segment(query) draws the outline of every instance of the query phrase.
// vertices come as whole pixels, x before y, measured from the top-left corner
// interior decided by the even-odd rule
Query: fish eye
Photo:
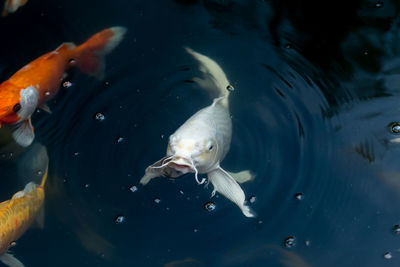
[[[16,113],[19,111],[20,111],[21,107],[21,105],[22,104],[19,103],[15,104],[13,108],[13,112]]]
[[[207,148],[210,152],[213,148],[214,146],[214,143],[210,141],[207,146]]]

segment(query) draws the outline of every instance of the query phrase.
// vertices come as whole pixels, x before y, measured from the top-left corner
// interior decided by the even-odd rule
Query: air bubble
[[[119,143],[123,142],[125,140],[124,137],[120,136],[121,137],[117,137],[116,142]]]
[[[158,204],[161,202],[161,199],[159,198],[155,198],[154,201],[157,205]]]
[[[287,49],[291,49],[293,47],[292,44],[289,43],[285,45],[286,50]]]
[[[17,245],[16,241],[12,241],[10,244],[10,247],[15,247]]]
[[[138,191],[138,187],[135,185],[134,185],[129,188],[131,192],[135,192]]]
[[[382,256],[386,259],[391,259],[393,257],[391,253],[389,252],[387,252]]]
[[[396,225],[398,224],[394,225],[393,230],[394,233],[396,234],[400,234],[400,225]]]
[[[384,5],[384,3],[380,1],[376,3],[375,6],[375,7],[380,8],[382,8]]]
[[[78,152],[74,152],[74,156],[79,156],[81,154]]]
[[[298,200],[303,200],[304,196],[303,193],[296,193],[294,197]]]
[[[254,203],[256,201],[256,197],[255,196],[251,196],[249,200],[250,203]]]
[[[125,221],[125,217],[122,215],[120,215],[115,218],[115,223],[120,224],[124,222]]]
[[[90,184],[84,184],[85,189],[86,188],[89,188],[90,186]]]
[[[390,124],[389,127],[391,132],[396,134],[400,133],[400,124],[398,122],[394,122]]]
[[[65,88],[69,88],[73,85],[72,84],[70,81],[65,81],[63,84],[63,87]]]
[[[94,118],[98,121],[104,121],[105,119],[105,117],[103,113],[99,112],[95,114]]]
[[[296,240],[294,236],[290,236],[286,238],[284,242],[285,246],[285,247],[290,248],[295,247],[296,243],[295,242]]]
[[[214,211],[216,208],[216,204],[213,202],[206,202],[208,203],[204,204],[204,208],[208,211]]]
[[[234,91],[234,87],[232,85],[228,85],[226,88],[227,90],[231,92]]]
[[[49,90],[48,92],[47,90],[45,93],[46,96],[49,96],[50,94]]]

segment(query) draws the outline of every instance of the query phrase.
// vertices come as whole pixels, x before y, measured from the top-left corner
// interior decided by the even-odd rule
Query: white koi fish
[[[238,182],[242,183],[251,180],[253,177],[249,171],[244,171],[237,173],[230,173],[225,170],[219,165],[229,151],[232,133],[232,124],[229,109],[229,103],[228,98],[230,93],[228,89],[229,83],[225,74],[219,65],[207,56],[198,53],[186,47],[187,52],[200,62],[200,69],[204,74],[204,79],[194,78],[195,81],[210,92],[214,99],[211,105],[200,110],[187,120],[175,133],[170,136],[166,156],[147,168],[144,177],[141,178],[140,183],[146,185],[151,179],[161,176],[167,176],[171,178],[175,178],[187,173],[195,173],[195,178],[198,184],[203,184],[206,180],[204,177],[200,182],[197,174],[207,174],[208,180],[207,185],[210,181],[214,187],[211,197],[217,192],[219,192],[238,206],[246,217],[254,217],[255,215],[246,204],[244,193]]]

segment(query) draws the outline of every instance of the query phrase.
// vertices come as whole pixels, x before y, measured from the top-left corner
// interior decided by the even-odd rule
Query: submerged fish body
[[[45,196],[44,187],[47,177],[48,172],[47,169],[43,176],[41,184],[38,185],[33,182],[28,183],[22,191],[15,193],[11,199],[0,203],[0,261],[9,266],[24,266],[17,259],[7,252],[12,245],[12,243],[22,236],[25,232],[39,216],[40,211],[43,205]],[[39,218],[43,220],[43,217]],[[43,222],[39,222],[41,225]]]
[[[255,215],[246,204],[245,195],[238,182],[242,183],[251,180],[253,175],[248,171],[243,171],[236,174],[227,172],[220,167],[221,162],[229,151],[232,133],[232,124],[229,109],[229,91],[226,89],[229,85],[226,75],[217,63],[211,59],[188,48],[187,52],[200,62],[200,69],[205,75],[204,79],[195,78],[194,80],[207,90],[211,95],[215,97],[211,105],[200,110],[193,115],[170,136],[166,156],[147,168],[145,174],[139,182],[144,185],[152,179],[156,177],[163,176],[174,178],[186,173],[195,173],[195,179],[200,185],[206,181],[205,177],[199,182],[198,174],[207,174],[209,183],[210,181],[214,187],[212,197],[217,191],[239,206],[245,216],[250,217],[254,217]]]
[[[33,127],[31,123],[31,116],[34,111],[38,107],[50,112],[49,108],[46,106],[46,102],[57,94],[61,82],[67,69],[74,66],[78,67],[82,72],[102,78],[105,66],[104,61],[104,55],[112,51],[122,40],[126,31],[125,27],[111,27],[100,32],[94,35],[84,43],[78,46],[72,43],[65,43],[61,45],[55,50],[43,55],[26,65],[9,78],[8,80],[0,84],[0,124],[11,124],[15,125],[13,136],[17,143],[25,147],[30,145],[34,138],[34,134]]]
[[[3,17],[7,16],[9,13],[13,13],[20,7],[25,5],[28,1],[29,0],[5,0],[5,1],[2,14]]]

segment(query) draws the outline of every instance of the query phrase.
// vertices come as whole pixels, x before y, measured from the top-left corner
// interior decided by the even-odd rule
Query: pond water
[[[32,118],[36,136],[33,146],[24,149],[13,142],[7,125],[0,129],[1,174],[0,201],[9,199],[29,181],[40,179],[35,171],[28,172],[25,167],[36,158],[34,148],[40,145],[46,147],[49,160],[49,176],[45,189],[45,224],[43,229],[30,228],[9,251],[27,266],[400,266],[400,210],[400,176],[398,131],[400,88],[400,4],[396,1],[307,1],[205,0],[127,1],[29,0],[25,6],[0,20],[0,29],[3,34],[0,53],[1,80],[5,80],[28,62],[68,41],[80,43],[104,28],[120,25],[128,29],[125,38],[106,59],[106,75],[101,81],[71,68],[56,97],[48,102],[52,114],[37,110]],[[192,79],[201,75],[198,64],[183,48],[189,47],[215,60],[225,72],[234,89],[229,98],[233,129],[231,148],[220,166],[234,173],[248,168],[256,178],[242,186],[249,204],[256,214],[256,218],[246,218],[234,204],[219,194],[211,198],[212,186],[198,185],[191,173],[177,179],[157,178],[144,187],[138,183],[148,166],[165,155],[169,136],[196,111],[213,103],[206,91]]]

